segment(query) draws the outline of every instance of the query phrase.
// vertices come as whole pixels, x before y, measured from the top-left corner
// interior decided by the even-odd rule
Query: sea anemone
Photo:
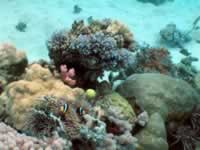
[[[170,135],[173,140],[173,142],[168,146],[170,146],[170,150],[173,150],[178,148],[180,149],[182,148],[184,150],[193,150],[195,149],[195,145],[197,141],[200,141],[200,138],[196,130],[193,129],[189,126],[182,126],[178,127],[176,132],[175,133],[174,135],[173,133]]]
[[[168,141],[170,148],[170,150],[182,149],[185,150],[195,150],[196,146],[196,143],[200,141],[200,109],[199,105],[197,106],[195,106],[191,112],[186,113],[185,112],[183,117],[176,115],[173,116],[174,118],[167,121],[166,128],[167,126]]]

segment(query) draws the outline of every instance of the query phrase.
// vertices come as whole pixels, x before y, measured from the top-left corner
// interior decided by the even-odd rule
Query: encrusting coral
[[[73,68],[76,70],[77,78],[78,85],[83,85],[87,83],[88,86],[90,82],[96,82],[97,78],[102,75],[103,71],[108,70],[117,70],[121,68],[127,67],[132,61],[131,45],[133,44],[132,34],[130,32],[125,26],[118,22],[107,19],[108,20],[99,21],[93,20],[87,27],[83,21],[74,22],[70,31],[62,31],[54,33],[51,38],[47,42],[47,46],[49,51],[49,55],[52,61],[58,69],[62,64],[66,64],[69,68]]]

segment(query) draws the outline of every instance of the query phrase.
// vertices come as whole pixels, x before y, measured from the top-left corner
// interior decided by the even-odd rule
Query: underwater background
[[[112,18],[120,21],[127,25],[133,34],[135,39],[140,42],[145,42],[151,45],[157,46],[161,44],[158,42],[159,36],[159,31],[167,25],[167,24],[172,23],[176,24],[181,30],[189,30],[192,28],[194,20],[198,17],[199,13],[200,1],[192,0],[188,1],[180,0],[176,0],[172,2],[167,2],[161,5],[157,6],[151,3],[143,3],[136,0],[128,0],[124,1],[116,0],[100,0],[102,1],[92,0],[87,1],[79,0],[70,0],[66,1],[62,0],[50,1],[46,0],[40,1],[41,0],[30,1],[20,0],[16,1],[12,0],[3,0],[0,8],[1,12],[0,19],[3,21],[0,25],[0,41],[10,41],[20,48],[26,51],[30,60],[32,61],[39,58],[43,58],[48,59],[48,52],[46,48],[45,42],[55,30],[59,30],[63,28],[69,28],[75,19],[80,19],[88,20],[86,19],[91,16],[95,19]],[[193,41],[186,45],[187,49],[192,52],[194,56],[200,56],[199,46],[200,45]],[[20,32],[14,27],[20,22],[25,22],[27,26],[26,32]],[[178,53],[176,49],[170,48],[174,61],[178,62],[182,56]],[[81,13],[75,14],[73,13],[74,5],[78,4],[82,9]],[[200,66],[200,63],[195,62],[195,64]]]
[[[200,12],[200,1],[195,0],[73,0],[2,0],[0,4],[0,129],[0,150],[200,150]]]

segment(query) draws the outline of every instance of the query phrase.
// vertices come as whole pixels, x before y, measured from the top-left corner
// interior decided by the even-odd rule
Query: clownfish
[[[64,105],[60,107],[60,111],[64,113],[65,113],[69,110],[69,106],[66,102]]]
[[[82,116],[83,115],[87,112],[81,107],[78,107],[76,111],[78,115]]]

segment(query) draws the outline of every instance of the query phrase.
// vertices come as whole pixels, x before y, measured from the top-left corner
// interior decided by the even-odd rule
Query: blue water
[[[48,59],[48,52],[45,43],[52,33],[56,30],[64,28],[70,28],[72,22],[77,19],[82,19],[86,20],[89,16],[93,16],[94,19],[110,18],[119,20],[128,26],[133,33],[136,41],[142,42],[144,41],[152,45],[159,45],[158,38],[160,29],[164,27],[167,24],[172,22],[177,24],[181,29],[185,30],[190,29],[195,18],[199,15],[200,1],[194,0],[186,1],[188,0],[174,0],[174,2],[168,2],[162,5],[158,6],[148,3],[142,3],[135,0],[63,0],[36,0],[32,1],[22,0],[2,0],[0,7],[0,42],[11,42],[19,49],[26,50],[29,60],[31,61],[42,58]],[[185,45],[195,57],[200,57],[199,45],[194,42]],[[15,26],[20,21],[27,23],[27,27],[26,32],[20,32],[16,30]],[[170,48],[174,61],[177,63],[182,56],[176,49]],[[76,3],[83,9],[79,14],[73,14],[73,7]],[[198,61],[195,65],[200,67],[200,63]]]

